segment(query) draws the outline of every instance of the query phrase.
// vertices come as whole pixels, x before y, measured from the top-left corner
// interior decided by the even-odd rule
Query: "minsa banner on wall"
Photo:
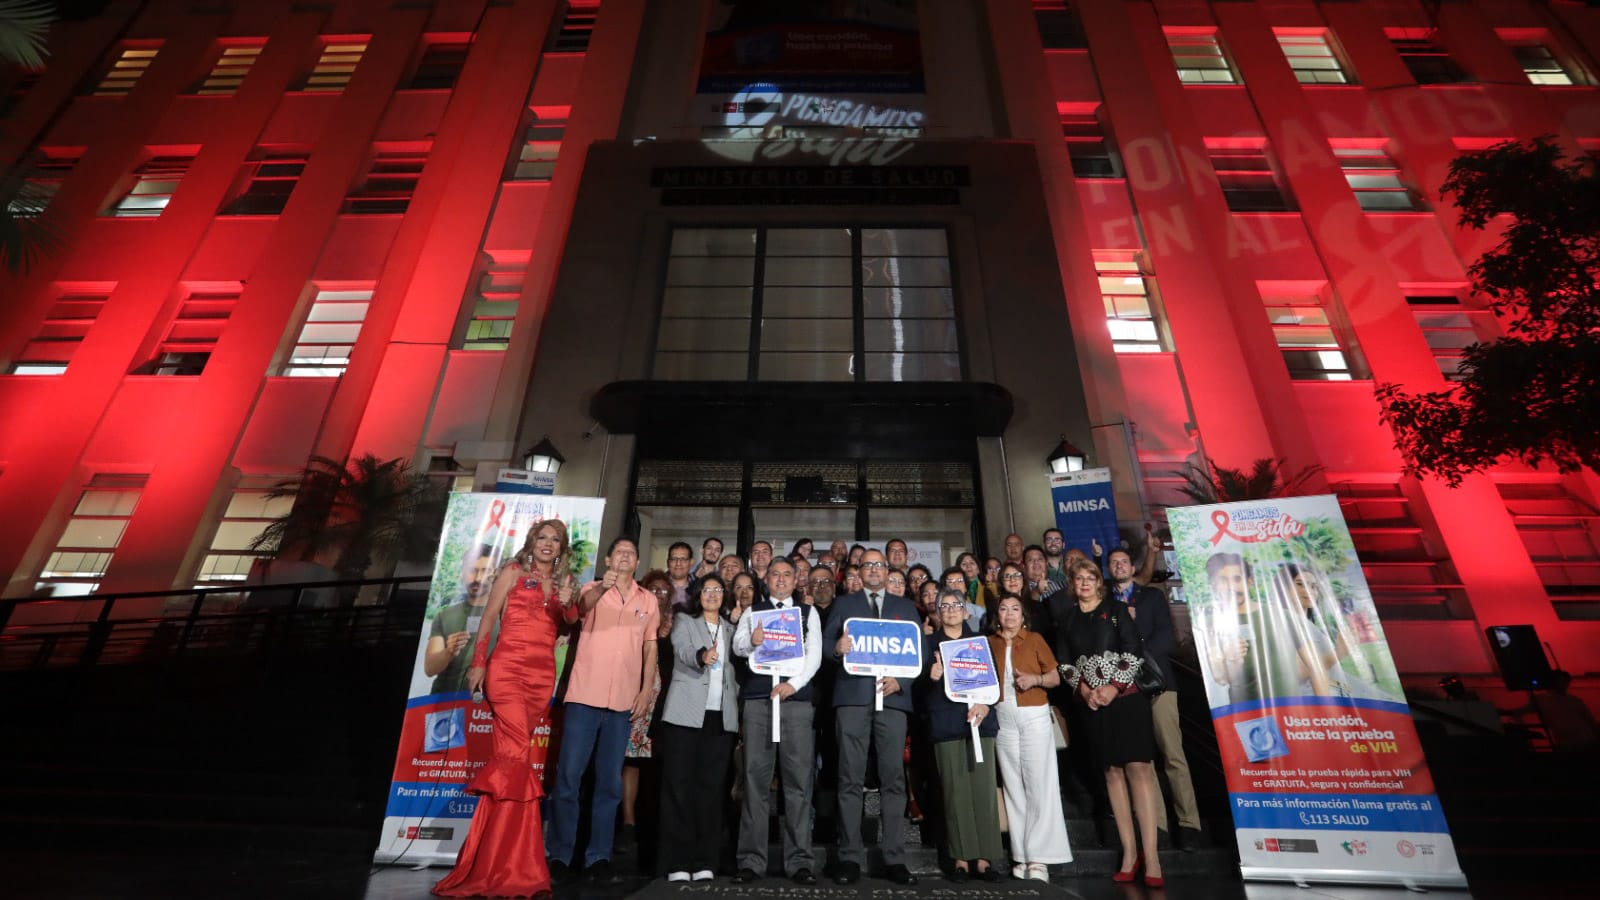
[[[493,716],[487,704],[473,704],[465,686],[483,610],[497,571],[518,552],[534,524],[555,517],[567,524],[571,543],[569,561],[580,585],[592,579],[604,506],[602,499],[515,493],[455,493],[450,496],[418,646],[376,862],[453,865],[478,801],[464,789],[474,773],[492,756]],[[451,636],[464,633],[469,637],[455,654],[444,653]],[[555,649],[558,676],[565,664],[566,636],[561,637]],[[535,733],[535,741],[547,751],[552,735]]]
[[[1169,509],[1168,516],[1199,658],[1225,770],[1244,878],[1257,880],[1352,882],[1458,887],[1466,885],[1385,637],[1336,497],[1313,496]]]
[[[1109,468],[1094,468],[1081,471],[1049,475],[1056,527],[1063,532],[1066,547],[1080,549],[1086,554],[1092,553],[1092,544],[1098,542],[1105,554],[1121,546],[1114,499],[1114,491]]]

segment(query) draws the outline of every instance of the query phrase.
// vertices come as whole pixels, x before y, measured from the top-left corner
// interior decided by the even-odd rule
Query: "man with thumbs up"
[[[795,586],[795,565],[787,558],[774,558],[767,564],[766,583],[768,598],[756,600],[751,613],[776,609],[797,609],[801,615],[804,664],[800,674],[784,679],[750,672],[741,692],[741,727],[744,749],[744,789],[738,838],[735,883],[748,884],[764,876],[767,870],[769,795],[775,764],[781,773],[784,795],[783,849],[785,873],[799,886],[815,885],[810,813],[815,777],[812,680],[821,665],[821,617],[813,607],[802,602]],[[765,641],[761,628],[753,626],[754,615],[741,616],[731,647],[735,656],[748,657]],[[780,742],[772,742],[773,698],[777,698]]]

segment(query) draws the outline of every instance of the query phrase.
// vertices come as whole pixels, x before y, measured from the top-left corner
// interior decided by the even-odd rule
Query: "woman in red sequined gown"
[[[497,577],[486,608],[467,681],[470,691],[483,690],[494,716],[493,756],[476,774],[466,789],[479,797],[471,826],[453,871],[432,889],[439,896],[534,896],[550,891],[550,877],[545,858],[539,802],[544,790],[532,767],[532,734],[546,721],[556,680],[554,648],[561,626],[577,620],[572,575],[565,568],[569,539],[565,524],[551,519],[535,527],[522,549]],[[492,658],[487,657],[492,630],[497,620],[501,631]]]

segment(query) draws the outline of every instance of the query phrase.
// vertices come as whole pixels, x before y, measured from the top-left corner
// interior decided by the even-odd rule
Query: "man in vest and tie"
[[[748,884],[767,874],[769,796],[776,759],[784,790],[783,852],[785,873],[798,885],[816,885],[810,820],[815,770],[814,706],[811,682],[820,667],[822,642],[821,617],[811,606],[800,601],[795,582],[795,566],[786,558],[775,558],[768,563],[765,581],[769,597],[754,601],[751,611],[799,608],[803,626],[804,667],[798,675],[786,679],[750,673],[741,694],[741,726],[744,750],[744,788],[738,840],[735,883]],[[764,639],[760,630],[752,627],[754,616],[744,615],[740,620],[731,646],[735,655],[748,658]],[[779,697],[780,743],[772,743],[772,697]],[[707,798],[706,802],[720,802],[720,798]]]
[[[840,665],[832,691],[839,745],[838,778],[839,865],[833,876],[837,885],[855,884],[867,857],[862,834],[865,780],[869,743],[873,750],[880,787],[881,811],[881,848],[886,866],[885,876],[900,885],[917,883],[905,864],[904,840],[906,799],[903,759],[909,716],[912,711],[911,684],[894,678],[850,675],[842,669],[842,659],[852,648],[845,624],[850,618],[897,619],[921,624],[921,617],[910,599],[889,594],[885,587],[887,568],[885,556],[875,549],[865,552],[859,567],[864,589],[835,600],[823,640],[833,664]],[[874,712],[876,693],[884,693],[883,711]]]

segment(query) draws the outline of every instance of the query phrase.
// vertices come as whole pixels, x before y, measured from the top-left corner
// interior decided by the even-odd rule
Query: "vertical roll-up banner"
[[[1110,468],[1094,468],[1081,471],[1049,475],[1056,526],[1062,531],[1066,547],[1079,549],[1089,555],[1092,551],[1092,544],[1097,541],[1105,554],[1121,546]]]
[[[518,552],[534,524],[555,517],[567,524],[570,540],[568,563],[581,585],[592,579],[604,506],[603,499],[512,493],[454,493],[450,497],[421,629],[376,862],[453,865],[478,801],[464,789],[475,773],[492,755],[493,714],[486,703],[473,704],[465,685],[484,609],[497,571]],[[548,726],[534,735],[536,768],[552,744]],[[560,637],[555,650],[558,679],[566,663],[567,635]],[[453,635],[456,641],[460,648],[449,652]]]
[[[1169,509],[1168,514],[1198,655],[1225,769],[1243,876],[1252,880],[1374,883],[1463,888],[1466,884],[1374,604],[1336,496],[1312,496]]]

